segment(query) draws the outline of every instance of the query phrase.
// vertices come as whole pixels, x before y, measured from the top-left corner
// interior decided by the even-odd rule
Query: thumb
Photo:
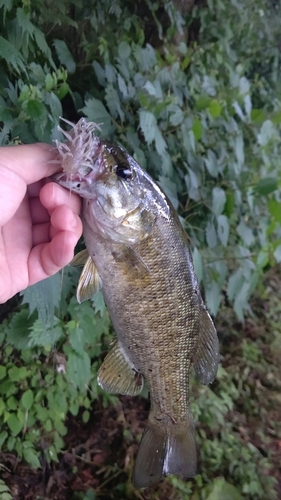
[[[26,183],[18,174],[4,166],[5,165],[0,164],[0,225],[1,227],[9,221],[13,217],[21,203],[26,193]]]
[[[23,178],[27,185],[34,183],[57,172],[61,167],[60,162],[57,161],[57,153],[55,149],[48,144],[40,143],[23,145],[13,146],[0,147],[0,158],[1,164],[8,166],[10,169]]]

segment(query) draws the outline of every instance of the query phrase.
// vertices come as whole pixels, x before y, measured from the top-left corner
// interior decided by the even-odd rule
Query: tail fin
[[[187,426],[175,424],[172,428],[166,429],[162,429],[156,425],[149,423],[145,429],[142,437],[136,460],[133,478],[133,482],[136,488],[140,488],[147,487],[156,483],[160,480],[163,475],[173,474],[177,474],[184,478],[194,477],[196,474],[196,453],[195,434],[192,420]]]

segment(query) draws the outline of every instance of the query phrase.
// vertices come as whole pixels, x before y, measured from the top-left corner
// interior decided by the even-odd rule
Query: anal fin
[[[113,347],[105,358],[98,372],[98,384],[106,391],[113,394],[120,394],[134,396],[140,393],[143,387],[143,379],[142,375],[134,370],[134,369],[125,358],[118,341],[116,341]]]
[[[216,376],[220,358],[219,347],[219,343],[216,330],[212,320],[205,306],[202,301],[200,316],[200,327],[198,344],[193,363],[196,375],[200,382],[205,385],[213,382]]]

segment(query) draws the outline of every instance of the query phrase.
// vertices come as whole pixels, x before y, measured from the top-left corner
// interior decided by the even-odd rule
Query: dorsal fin
[[[205,385],[213,382],[216,376],[220,358],[219,349],[219,343],[216,330],[212,320],[202,300],[200,316],[200,324],[199,337],[197,349],[193,363],[196,375],[200,382]]]

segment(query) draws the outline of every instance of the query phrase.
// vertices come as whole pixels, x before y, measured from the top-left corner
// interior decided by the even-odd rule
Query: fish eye
[[[125,180],[131,180],[132,178],[133,173],[131,169],[129,168],[127,164],[120,162],[115,166],[114,170],[117,176]]]

